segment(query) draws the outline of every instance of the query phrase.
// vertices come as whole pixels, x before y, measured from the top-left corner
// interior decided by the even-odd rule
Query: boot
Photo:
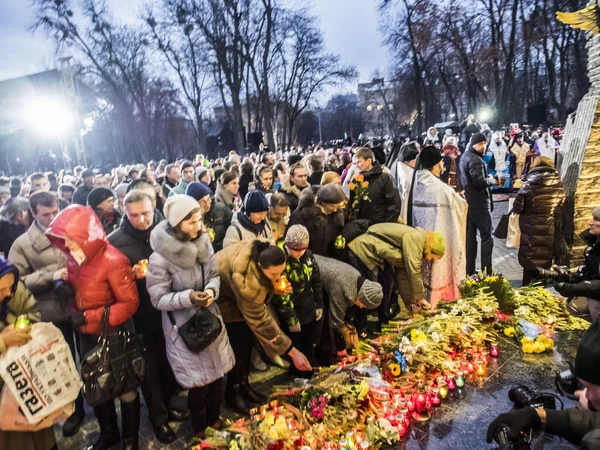
[[[75,404],[75,410],[73,414],[65,421],[63,425],[62,432],[64,437],[70,437],[75,435],[79,430],[85,416],[82,393],[77,398]]]
[[[267,397],[254,390],[251,386],[247,377],[241,382],[241,390],[242,394],[250,403],[254,403],[263,404],[267,401]]]
[[[264,362],[256,345],[252,348],[250,361],[253,368],[258,371],[263,372],[268,370],[268,365]]]
[[[139,450],[138,438],[140,421],[140,398],[138,394],[134,401],[128,402],[121,402],[121,414],[123,434],[122,449],[125,450]]]
[[[240,384],[234,385],[227,389],[225,396],[225,400],[227,404],[231,409],[239,414],[246,416],[249,414],[250,407],[245,400],[242,395],[242,388]]]
[[[88,450],[106,450],[120,443],[121,440],[117,423],[117,416],[114,405],[114,401],[110,401],[94,407],[94,412],[100,427],[100,435],[97,441],[92,446],[88,447]]]

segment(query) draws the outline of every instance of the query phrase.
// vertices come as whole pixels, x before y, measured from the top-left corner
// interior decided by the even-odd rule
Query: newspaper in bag
[[[37,423],[56,411],[61,409],[76,399],[82,384],[68,346],[60,330],[50,323],[43,322],[34,324],[31,329],[31,342],[19,347],[10,347],[0,360],[0,376],[16,398],[22,412],[31,424]]]

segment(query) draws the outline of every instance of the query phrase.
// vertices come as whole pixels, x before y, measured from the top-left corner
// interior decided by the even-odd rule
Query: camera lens
[[[517,408],[525,408],[531,404],[535,396],[532,390],[525,386],[522,385],[511,388],[508,394],[509,399],[514,403]]]

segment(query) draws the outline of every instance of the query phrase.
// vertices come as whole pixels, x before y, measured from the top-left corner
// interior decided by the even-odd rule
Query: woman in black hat
[[[118,227],[122,216],[118,210],[114,208],[114,193],[110,189],[102,188],[94,188],[89,194],[87,198],[87,204],[95,211],[101,222],[105,232],[108,235]]]

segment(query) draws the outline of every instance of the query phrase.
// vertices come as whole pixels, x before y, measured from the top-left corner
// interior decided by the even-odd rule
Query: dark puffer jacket
[[[459,190],[464,190],[467,203],[470,210],[477,209],[489,209],[493,210],[491,196],[489,191],[490,183],[487,178],[488,174],[487,168],[482,155],[474,150],[472,146],[462,155],[460,160],[459,181]]]
[[[536,167],[531,170],[527,177],[527,183],[519,190],[513,206],[513,212],[520,215],[521,242],[518,254],[519,262],[524,269],[533,270],[537,267],[550,268],[554,257],[560,248],[561,233],[556,232],[558,220],[560,216],[565,197],[564,190],[558,174],[552,167]]]
[[[119,228],[112,232],[108,237],[109,242],[129,259],[131,266],[137,264],[142,260],[148,260],[153,252],[149,241],[151,233],[155,226],[164,219],[161,213],[156,209],[152,225],[147,231],[141,231],[133,227],[125,214],[123,217]],[[146,278],[136,280],[140,303],[139,308],[133,317],[135,327],[137,331],[162,331],[162,325],[161,312],[153,307],[146,285]]]
[[[342,212],[326,215],[315,205],[315,198],[316,192],[320,186],[315,186],[304,190],[300,197],[298,207],[292,214],[289,221],[288,227],[298,224],[302,225],[306,227],[310,235],[309,250],[314,254],[331,256],[333,253],[333,246],[336,238],[344,226],[344,218]]]
[[[215,253],[223,249],[223,242],[227,230],[231,223],[233,214],[231,210],[227,206],[222,203],[218,202],[213,199],[210,211],[204,214],[203,221],[206,226],[213,229],[215,233],[215,237],[212,244]]]
[[[67,254],[68,280],[75,292],[75,309],[84,312],[86,323],[79,331],[83,333],[99,335],[101,331],[100,326],[101,313],[105,305],[110,307],[109,325],[114,328],[130,319],[137,310],[139,305],[138,293],[130,262],[122,253],[109,243],[99,219],[91,208],[78,205],[72,205],[59,213],[45,232],[52,244]],[[65,237],[75,240],[87,257],[80,266],[65,246]]]
[[[370,201],[362,201],[359,212],[358,218],[368,220],[373,224],[388,222],[397,222],[401,209],[401,202],[398,190],[394,185],[392,177],[388,174],[382,172],[382,167],[378,161],[374,161],[372,169],[361,174],[368,183],[367,191]],[[349,205],[352,205],[354,201],[354,191],[350,191],[350,198]]]

